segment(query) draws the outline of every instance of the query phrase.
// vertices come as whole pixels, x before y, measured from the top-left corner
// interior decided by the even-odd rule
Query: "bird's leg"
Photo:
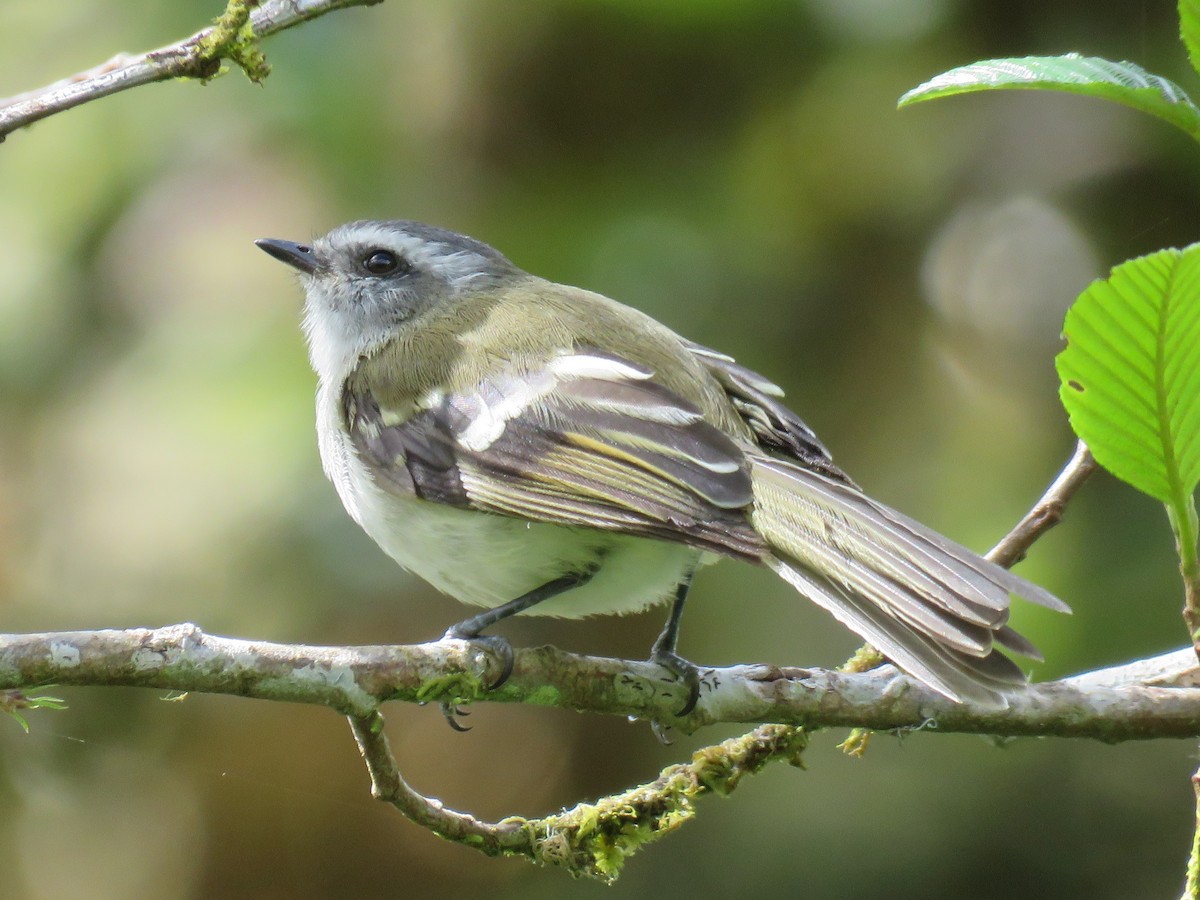
[[[486,610],[451,627],[445,633],[444,638],[467,640],[483,644],[501,661],[501,672],[498,678],[484,689],[491,691],[500,687],[511,675],[514,665],[514,653],[510,642],[505,637],[498,635],[481,635],[484,629],[530,608],[557,595],[586,583],[593,576],[594,570],[564,576],[544,584],[502,605]],[[442,711],[452,728],[461,731],[468,730],[457,722],[455,717],[467,714],[447,702],[442,702]]]
[[[688,688],[688,696],[683,706],[675,715],[682,717],[689,714],[695,707],[698,701],[700,692],[700,668],[674,652],[678,642],[681,618],[686,599],[691,586],[694,570],[688,572],[678,585],[669,617],[662,631],[652,646],[650,660],[664,667],[678,678]]]

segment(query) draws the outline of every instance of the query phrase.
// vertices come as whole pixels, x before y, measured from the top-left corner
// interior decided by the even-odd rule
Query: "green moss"
[[[574,873],[612,882],[619,876],[625,861],[645,845],[670,833],[695,816],[695,800],[708,793],[726,796],[734,790],[744,775],[755,773],[772,760],[784,760],[800,766],[800,756],[808,741],[804,730],[788,726],[768,725],[723,743],[696,751],[690,763],[668,767],[655,781],[590,804],[581,804],[559,815],[522,823],[530,834],[534,857],[539,862],[566,867]]]
[[[549,707],[556,707],[560,705],[561,701],[561,693],[556,687],[549,685],[543,685],[527,695],[523,698],[523,702],[530,704]]]
[[[431,679],[423,683],[416,693],[416,698],[419,703],[442,702],[453,704],[468,703],[478,699],[485,693],[485,688],[478,678],[464,672],[449,674]]]
[[[250,13],[257,4],[252,0],[229,0],[226,10],[213,22],[213,27],[197,44],[198,55],[201,62],[211,63],[223,58],[228,59],[237,64],[252,82],[261,84],[270,72],[270,67],[259,47],[250,22]],[[201,69],[206,73],[201,76],[204,81],[220,73],[220,69]]]
[[[851,673],[857,673],[866,672],[885,663],[885,659],[875,648],[868,644],[859,648],[852,657],[839,667],[840,671]],[[872,732],[868,729],[856,727],[838,747],[846,754],[852,757],[861,758],[868,748]]]
[[[853,728],[847,738],[837,745],[840,750],[847,755],[856,758],[861,758],[868,748],[873,731],[865,728]]]
[[[839,667],[840,671],[852,673],[859,673],[868,671],[885,663],[886,659],[873,647],[869,645],[864,645],[857,650],[852,657]]]

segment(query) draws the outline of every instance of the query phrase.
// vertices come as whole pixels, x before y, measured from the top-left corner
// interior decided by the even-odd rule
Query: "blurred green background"
[[[1200,195],[1196,147],[1167,126],[1102,102],[1029,93],[963,99],[896,112],[895,99],[928,76],[978,58],[1076,50],[1132,60],[1195,88],[1175,35],[1174,4],[940,0],[389,2],[311,22],[264,45],[275,72],[262,89],[233,74],[209,84],[151,85],[50,119],[0,144],[0,629],[32,631],[195,622],[215,634],[328,644],[420,641],[437,636],[465,610],[398,570],[348,519],[319,469],[296,283],[250,242],[264,236],[304,240],[350,218],[420,218],[483,238],[535,273],[608,293],[771,376],[853,476],[874,495],[980,550],[1001,536],[1052,478],[1073,448],[1052,366],[1063,310],[1088,281],[1125,257],[1194,240]],[[0,893],[16,898],[601,897],[1152,897],[1178,892],[1193,818],[1194,745],[1019,740],[1003,748],[966,736],[878,737],[863,761],[840,755],[835,732],[817,737],[805,772],[778,766],[744,783],[732,799],[704,801],[699,820],[634,860],[613,890],[448,845],[375,803],[346,725],[332,711],[198,695],[170,704],[152,691],[74,689],[67,713],[34,715],[31,736],[0,719]],[[451,733],[434,709],[389,708],[392,742],[414,786],[481,815],[539,814],[636,783],[732,731],[716,729],[661,747],[644,724],[534,709],[476,706],[469,735]],[[1149,655],[1184,643],[1170,535],[1161,508],[1102,474],[1019,569],[1074,605],[1070,620],[1022,607],[1014,619],[1047,653],[1038,679]],[[217,0],[168,4],[7,0],[0,8],[0,96],[29,90],[109,58],[190,35],[220,10]],[[702,574],[685,621],[682,652],[700,663],[839,664],[857,641],[767,573],[730,562]],[[643,657],[662,620],[658,612],[628,619],[514,622],[513,641]]]

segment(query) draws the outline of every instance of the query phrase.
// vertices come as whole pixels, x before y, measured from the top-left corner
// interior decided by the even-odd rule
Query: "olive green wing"
[[[651,370],[603,351],[583,349],[557,357],[537,369],[491,375],[468,392],[433,392],[416,412],[401,420],[366,389],[348,388],[343,398],[345,422],[360,457],[384,489],[436,503],[542,522],[620,531],[690,544],[699,548],[759,560],[766,548],[747,518],[754,494],[744,448],[708,422],[694,405],[656,382]]]

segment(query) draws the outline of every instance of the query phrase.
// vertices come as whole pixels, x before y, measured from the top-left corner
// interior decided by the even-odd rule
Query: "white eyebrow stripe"
[[[419,268],[427,268],[431,273],[442,277],[456,289],[484,275],[489,263],[485,258],[473,250],[465,248],[454,249],[446,243],[419,235],[406,233],[386,224],[366,223],[356,226],[352,239],[365,249],[375,246],[394,251]]]
[[[486,275],[487,261],[477,253],[467,250],[461,250],[448,254],[439,253],[446,245],[438,243],[424,245],[426,261],[434,273],[442,276],[456,289],[476,279]]]

